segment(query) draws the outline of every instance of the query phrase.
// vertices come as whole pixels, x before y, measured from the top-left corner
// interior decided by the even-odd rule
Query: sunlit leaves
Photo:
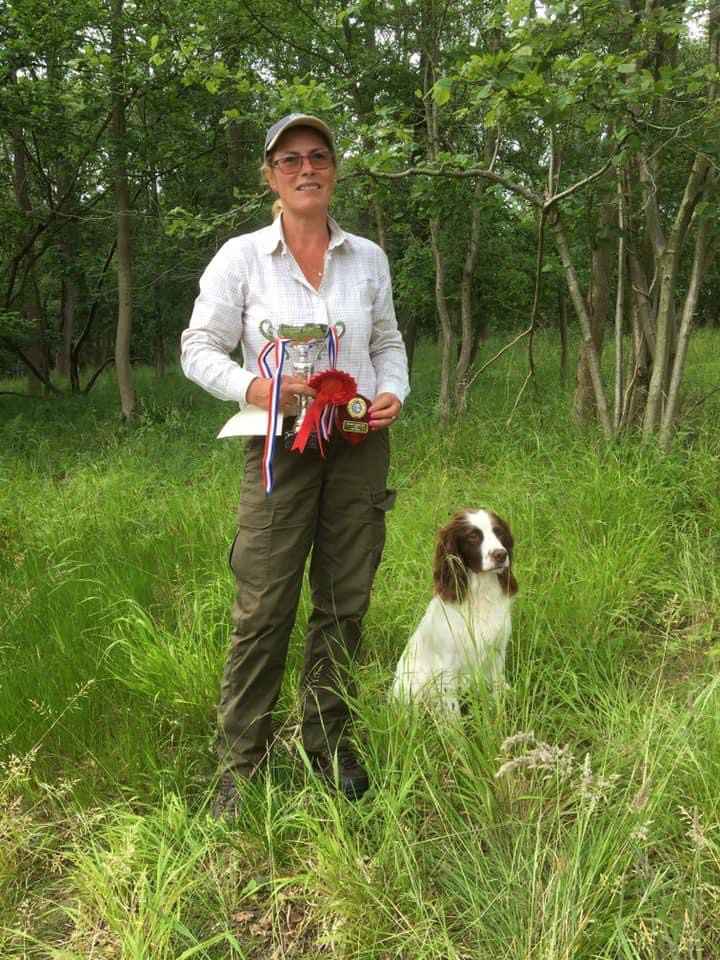
[[[338,107],[338,103],[329,85],[323,81],[313,78],[303,78],[297,77],[292,79],[279,81],[269,89],[266,83],[261,90],[267,96],[269,111],[269,115],[280,116],[296,111],[311,113],[330,114]]]
[[[452,78],[448,77],[442,77],[433,85],[433,97],[438,106],[444,106],[450,99],[452,91]]]
[[[438,105],[475,105],[488,126],[536,120],[546,124],[568,123],[581,126],[590,134],[610,124],[619,125],[631,118],[635,125],[651,118],[660,97],[665,103],[664,110],[685,102],[691,110],[698,107],[698,98],[715,79],[715,69],[706,65],[691,71],[692,58],[674,62],[672,58],[659,59],[653,51],[671,47],[683,33],[677,7],[660,10],[636,18],[605,0],[592,0],[581,5],[547,4],[535,15],[528,15],[527,4],[519,2],[506,7],[507,18],[490,50],[470,54],[461,64],[437,80],[432,91]]]

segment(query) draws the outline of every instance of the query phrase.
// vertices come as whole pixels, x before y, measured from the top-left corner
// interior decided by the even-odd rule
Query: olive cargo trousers
[[[293,453],[278,437],[273,463],[274,490],[267,495],[262,480],[263,437],[246,440],[245,463],[236,535],[230,560],[238,588],[232,612],[234,627],[223,676],[218,714],[218,748],[221,771],[248,777],[267,754],[272,735],[272,712],[280,692],[291,630],[295,620],[306,560],[312,550],[309,578],[313,605],[307,628],[301,686],[303,709],[302,738],[306,751],[334,750],[348,720],[348,708],[338,689],[352,690],[347,671],[359,647],[362,619],[368,608],[372,584],[385,542],[385,514],[393,505],[395,494],[386,488],[389,459],[389,434],[384,430],[370,433],[363,442],[353,447],[335,434],[325,446],[325,460],[316,449]]]

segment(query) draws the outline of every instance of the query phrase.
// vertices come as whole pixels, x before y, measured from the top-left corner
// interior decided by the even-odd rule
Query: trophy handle
[[[265,338],[266,340],[271,341],[275,339],[275,332],[272,324],[269,319],[265,319],[260,322],[259,327],[261,333]]]

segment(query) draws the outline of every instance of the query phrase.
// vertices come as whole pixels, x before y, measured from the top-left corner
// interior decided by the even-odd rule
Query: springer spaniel
[[[513,538],[508,524],[489,509],[458,511],[439,532],[433,571],[434,594],[417,629],[411,637],[397,665],[392,693],[398,699],[430,701],[449,712],[459,712],[460,694],[473,675],[483,676],[494,689],[504,684],[504,665],[506,648],[511,632],[511,599],[517,591],[517,582],[512,572]]]

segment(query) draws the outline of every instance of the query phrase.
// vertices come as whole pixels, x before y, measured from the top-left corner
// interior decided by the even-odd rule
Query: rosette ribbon
[[[335,369],[328,369],[313,376],[309,381],[309,386],[316,390],[316,394],[306,413],[304,421],[293,443],[292,450],[297,450],[302,453],[313,431],[317,434],[320,456],[325,457],[323,443],[329,439],[333,429],[335,408],[348,403],[357,394],[357,385],[355,379],[348,373]]]

